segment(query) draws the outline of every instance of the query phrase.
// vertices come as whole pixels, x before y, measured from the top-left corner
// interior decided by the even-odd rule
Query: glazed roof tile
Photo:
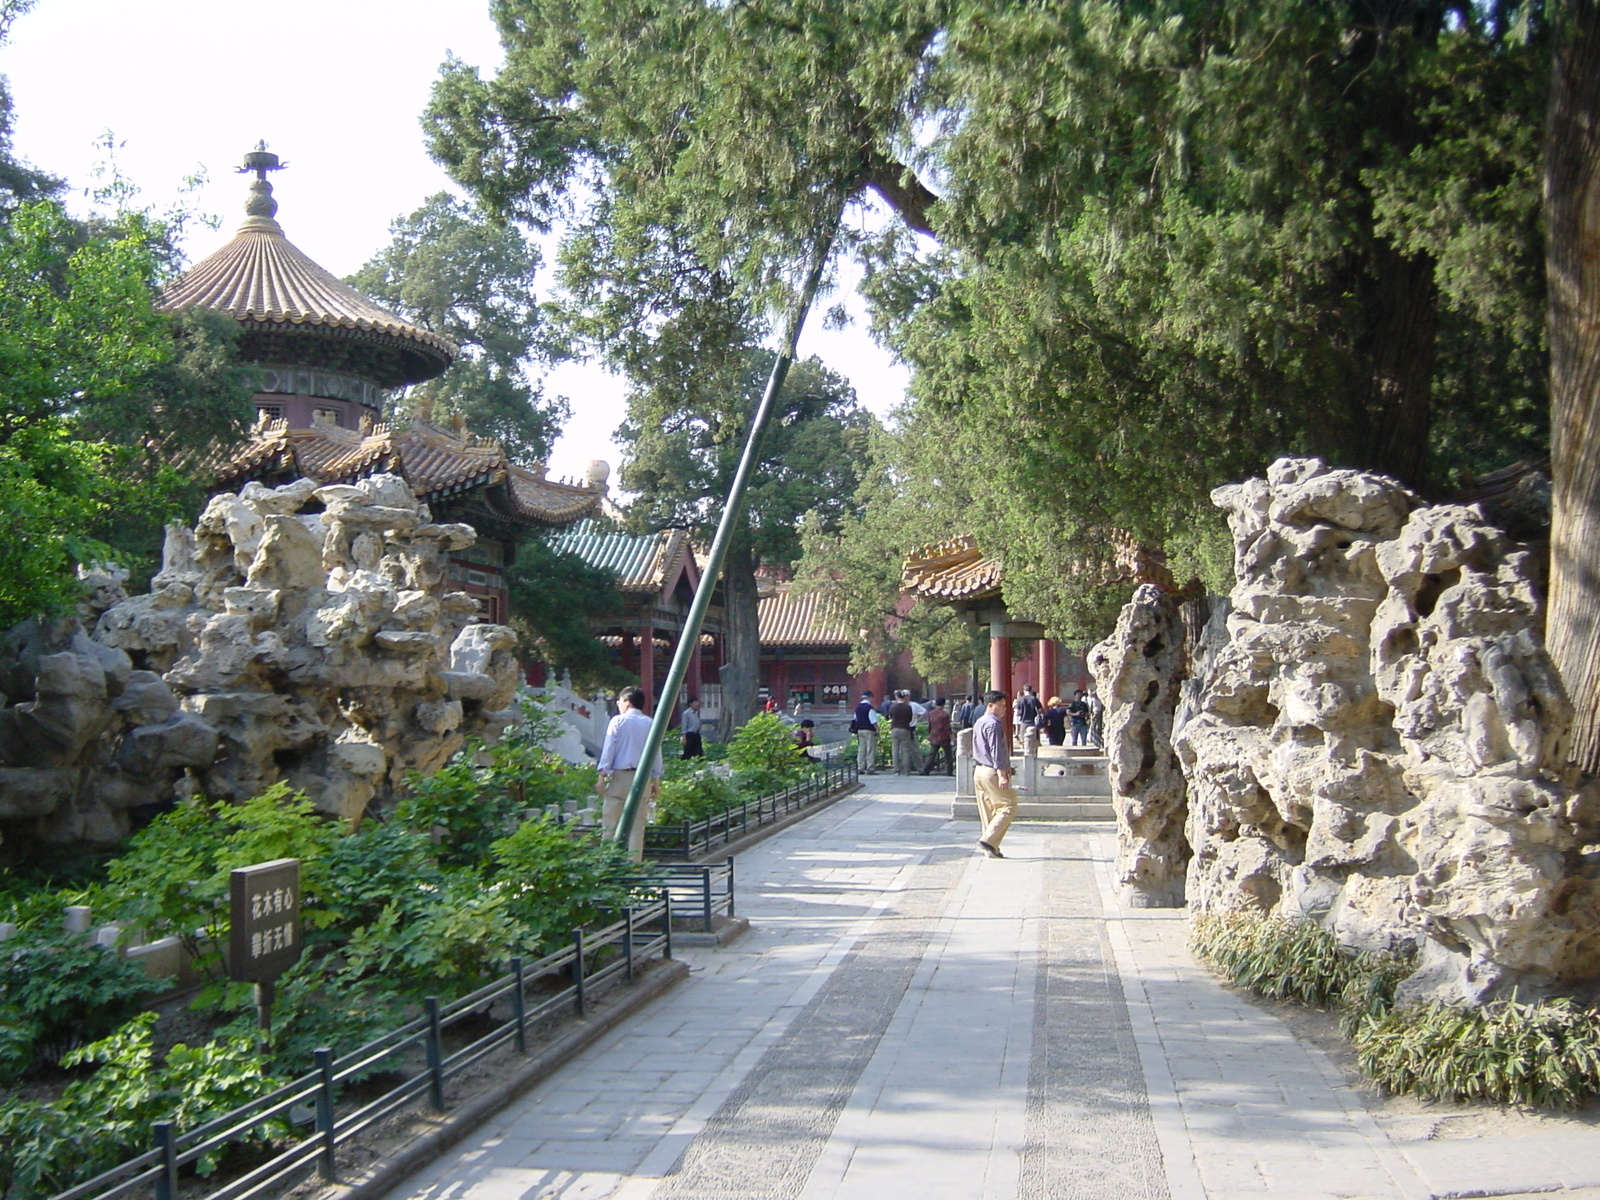
[[[903,567],[902,584],[906,591],[917,597],[939,603],[976,600],[1000,595],[1003,582],[1003,569],[997,560],[985,557],[974,539],[967,535],[921,548],[906,558]]]
[[[823,589],[800,592],[785,585],[758,601],[759,642],[762,646],[804,645],[847,645],[851,640],[838,613],[838,595],[831,590]]]
[[[269,217],[248,217],[231,241],[172,281],[163,291],[158,307],[172,313],[197,306],[228,313],[243,324],[309,326],[363,331],[396,338],[422,346],[446,366],[459,350],[450,340],[421,328],[388,311],[314,262],[288,240],[277,221]]]
[[[361,432],[329,424],[291,430],[281,419],[259,425],[248,442],[216,468],[219,485],[234,487],[268,472],[287,471],[325,483],[350,482],[384,470],[400,474],[422,501],[437,501],[478,488],[493,489],[498,506],[525,523],[562,527],[590,515],[599,503],[602,489],[554,481],[510,462],[499,444],[463,433],[455,434],[419,420],[403,431],[380,424]]]
[[[578,555],[589,565],[612,572],[617,578],[617,587],[621,592],[644,594],[659,592],[675,574],[685,555],[692,552],[686,532],[677,528],[642,534],[631,534],[611,528],[592,520],[585,520],[563,532],[555,541],[556,549]]]

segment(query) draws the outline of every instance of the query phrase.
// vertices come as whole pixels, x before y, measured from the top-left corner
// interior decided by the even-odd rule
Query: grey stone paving
[[[685,950],[692,977],[603,1039],[388,1196],[387,1200],[719,1200],[1039,1200],[1412,1200],[1584,1188],[1600,1182],[1600,1137],[1593,1130],[1452,1143],[1390,1140],[1337,1069],[1272,1015],[1222,988],[1188,955],[1182,912],[1119,909],[1109,883],[1110,827],[1027,823],[1012,827],[1003,862],[972,853],[972,827],[948,820],[949,792],[939,781],[874,778],[869,792],[837,804],[740,855],[740,907],[754,928],[730,947]]]

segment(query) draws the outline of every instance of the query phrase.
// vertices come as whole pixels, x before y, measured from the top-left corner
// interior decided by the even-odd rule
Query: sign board
[[[300,860],[291,858],[271,861],[233,870],[230,874],[231,927],[229,947],[229,976],[235,981],[271,983],[299,959],[301,948],[300,911]]]
[[[848,700],[849,684],[823,684],[821,688],[822,699],[824,703],[836,703],[843,704]]]

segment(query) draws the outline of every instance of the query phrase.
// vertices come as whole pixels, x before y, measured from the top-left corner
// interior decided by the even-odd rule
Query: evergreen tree
[[[458,343],[462,353],[444,374],[407,392],[393,416],[403,417],[425,402],[438,414],[459,413],[473,432],[498,439],[512,459],[526,466],[545,461],[567,413],[566,401],[545,396],[528,372],[532,363],[556,361],[563,353],[533,287],[542,256],[516,227],[494,221],[443,192],[430,197],[421,208],[391,225],[393,241],[348,281],[354,286],[416,324]]]

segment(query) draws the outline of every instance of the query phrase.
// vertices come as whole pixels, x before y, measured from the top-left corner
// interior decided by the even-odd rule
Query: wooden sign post
[[[275,982],[301,955],[300,903],[300,859],[287,858],[253,865],[230,872],[230,906],[229,977],[237,981],[253,982],[263,1053],[268,1048]]]

